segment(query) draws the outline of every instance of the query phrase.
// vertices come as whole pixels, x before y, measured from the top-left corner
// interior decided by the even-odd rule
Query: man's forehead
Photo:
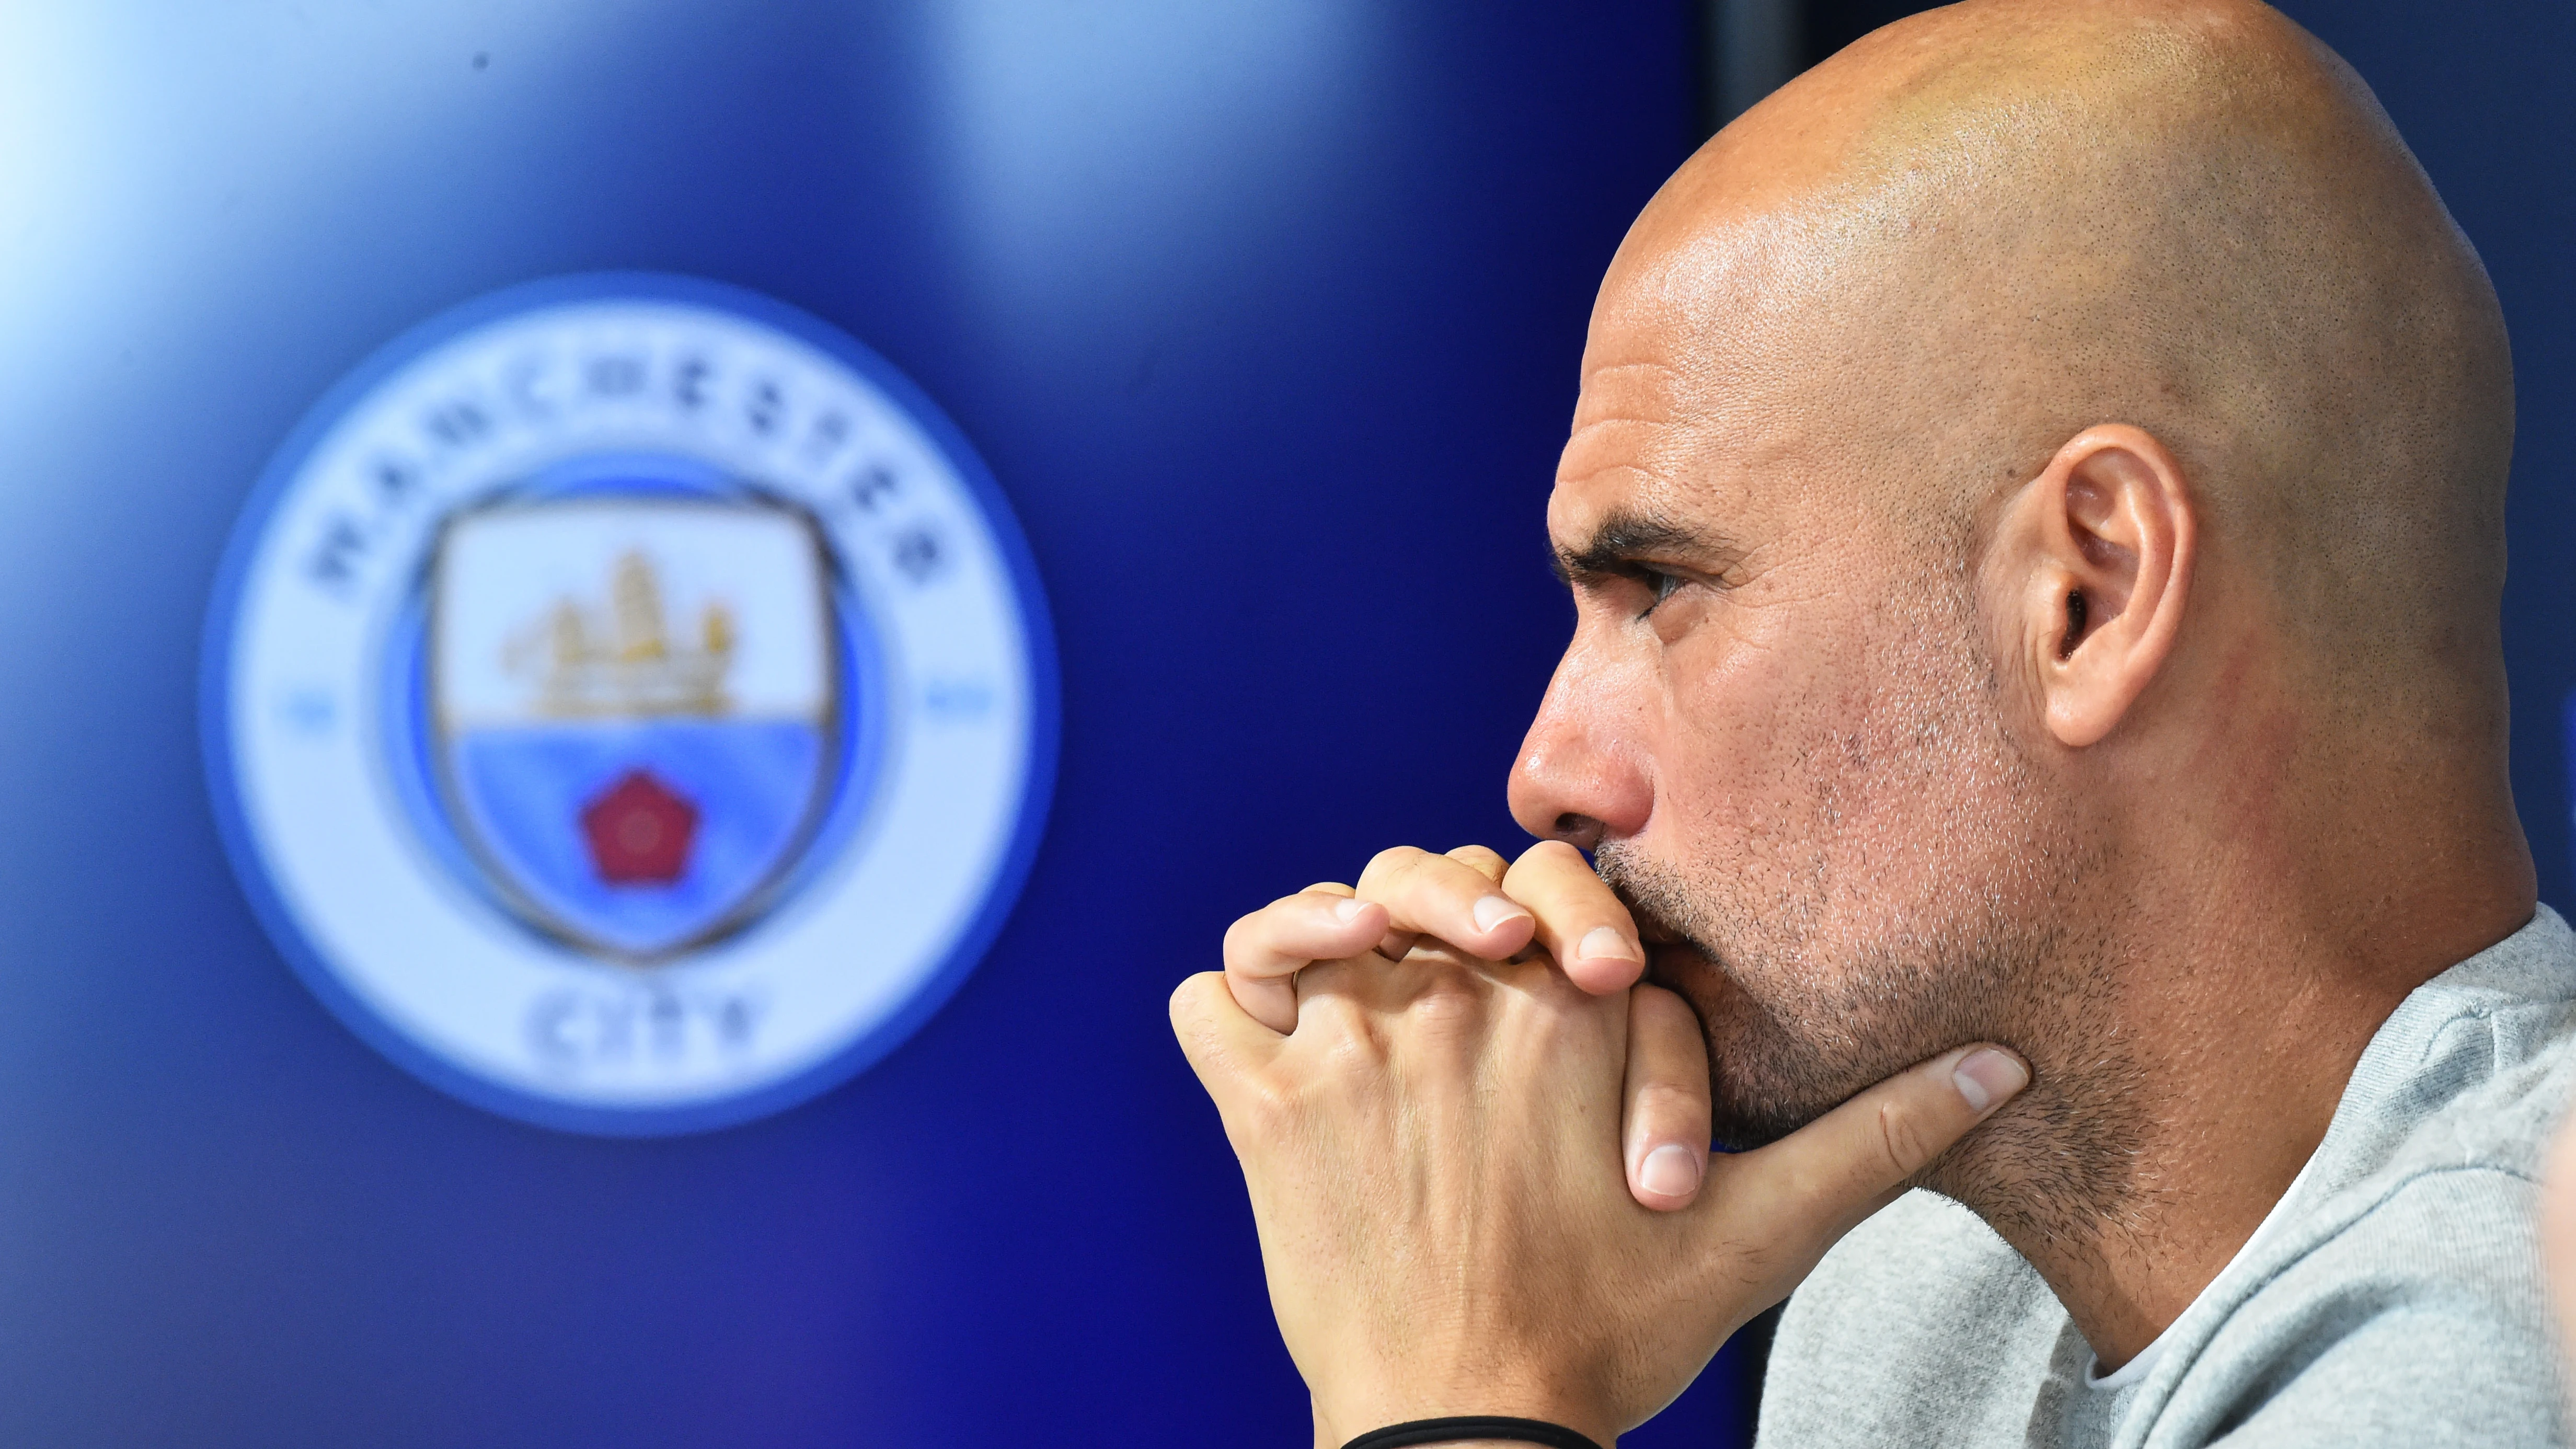
[[[1690,471],[1691,442],[1683,380],[1672,361],[1653,348],[1639,347],[1605,357],[1588,355],[1572,429],[1559,463],[1549,510],[1550,535],[1565,543],[1587,534],[1612,512],[1668,512],[1675,503],[1676,484]]]
[[[1787,410],[1776,405],[1783,378],[1763,374],[1786,353],[1776,342],[1779,320],[1711,293],[1743,278],[1725,278],[1716,289],[1706,271],[1658,257],[1646,265],[1625,266],[1606,283],[1586,346],[1578,400],[1549,508],[1550,533],[1561,544],[1577,544],[1613,517],[1687,517],[1745,507],[1743,464],[1771,452]]]

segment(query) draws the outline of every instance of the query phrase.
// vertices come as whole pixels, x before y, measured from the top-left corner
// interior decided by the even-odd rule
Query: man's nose
[[[1589,852],[1605,839],[1622,839],[1642,831],[1652,810],[1653,788],[1649,732],[1653,718],[1651,699],[1637,694],[1638,681],[1623,679],[1625,671],[1589,654],[1579,639],[1560,663],[1513,768],[1508,794],[1517,823],[1536,837],[1565,841]]]

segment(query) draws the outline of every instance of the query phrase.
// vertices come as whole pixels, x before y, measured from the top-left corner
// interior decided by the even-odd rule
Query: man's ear
[[[2179,631],[2197,553],[2194,502],[2180,464],[2154,437],[2131,425],[2105,425],[2089,428],[2065,443],[2006,513],[1991,553],[2005,575],[1994,580],[2006,602],[2005,635],[2036,685],[2046,729],[2059,743],[2076,749],[2108,736],[2165,663]]]

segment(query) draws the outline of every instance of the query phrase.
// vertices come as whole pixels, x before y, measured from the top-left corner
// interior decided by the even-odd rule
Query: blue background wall
[[[1592,289],[1626,222],[1689,144],[1688,17],[1681,6],[1100,3],[306,3],[0,7],[0,679],[0,919],[10,923],[0,1021],[0,1443],[25,1444],[714,1445],[1303,1444],[1304,1397],[1270,1322],[1240,1176],[1164,1025],[1164,998],[1239,912],[1402,840],[1511,840],[1500,782],[1566,625],[1537,532]],[[532,276],[618,266],[698,273],[763,290],[838,323],[908,370],[965,429],[1013,499],[1052,597],[1066,682],[1063,766],[1051,833],[1011,926],[963,992],[909,1044],[852,1085],[780,1118],[695,1140],[609,1143],[512,1126],[421,1088],[327,1019],[261,936],[217,851],[192,717],[198,635],[217,553],[261,463],[324,387],[401,328],[454,302]]]
[[[1162,998],[1240,910],[1397,841],[1514,841],[1499,783],[1566,625],[1537,533],[1592,286],[1626,222],[1690,141],[1692,24],[1686,5],[1044,3],[307,4],[0,6],[0,921],[0,1443],[161,1445],[1303,1443],[1302,1394],[1270,1325],[1240,1179],[1162,1024]],[[700,1139],[604,1143],[509,1125],[419,1087],[329,1021],[259,935],[219,855],[195,749],[195,648],[216,554],[254,475],[295,418],[341,371],[413,320],[509,281],[608,266],[690,271],[765,290],[842,325],[906,368],[963,425],[1011,495],[1047,579],[1062,644],[1067,728],[1053,828],[1016,917],[975,979],[915,1040],[854,1083],[784,1117]],[[2515,330],[2523,403],[2509,637],[2517,691],[2517,779],[2551,901],[2571,904],[2563,704],[2575,679],[2566,281],[2576,17],[2558,6],[2322,0],[2291,6],[2375,83],[2493,268]],[[1633,1443],[1716,1442],[1732,1416],[1722,1376]]]

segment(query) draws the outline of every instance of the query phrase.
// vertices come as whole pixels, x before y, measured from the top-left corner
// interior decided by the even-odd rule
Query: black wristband
[[[1524,1418],[1485,1416],[1459,1416],[1404,1422],[1366,1433],[1349,1441],[1343,1449],[1387,1449],[1478,1440],[1500,1440],[1545,1446],[1549,1449],[1603,1449],[1582,1433],[1553,1424]]]

